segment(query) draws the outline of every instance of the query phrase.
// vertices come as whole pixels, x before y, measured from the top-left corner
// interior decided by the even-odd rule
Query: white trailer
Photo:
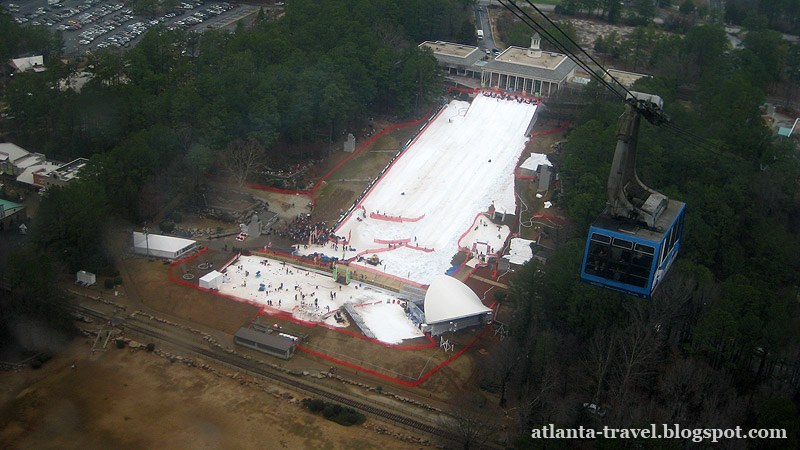
[[[95,274],[81,270],[81,271],[77,272],[77,276],[76,283],[81,285],[88,286],[92,285],[96,283],[96,278]]]

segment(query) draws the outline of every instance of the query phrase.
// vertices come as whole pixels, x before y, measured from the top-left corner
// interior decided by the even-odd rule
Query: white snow
[[[535,241],[518,238],[512,238],[510,242],[510,250],[507,258],[511,264],[523,265],[533,257],[533,253],[530,244]]]
[[[325,323],[332,326],[342,327],[334,318],[333,312],[346,303],[352,303],[359,314],[378,340],[389,343],[400,343],[404,340],[423,336],[422,332],[407,318],[397,294],[354,281],[347,285],[337,284],[330,275],[271,259],[254,256],[241,256],[237,261],[224,270],[224,281],[219,288],[220,293],[233,296],[291,314],[299,320]],[[259,292],[260,284],[264,284],[264,290]]]
[[[473,242],[484,242],[496,252],[509,235],[509,228],[489,225],[475,230],[477,215],[493,207],[499,212],[515,214],[514,172],[527,140],[525,133],[537,109],[536,105],[478,95],[472,102],[452,101],[407,150],[336,230],[336,235],[350,239],[350,249],[333,252],[332,248],[312,246],[299,252],[306,254],[320,252],[347,259],[366,251],[383,250],[378,255],[382,262],[377,268],[391,275],[426,285],[448,269],[464,232],[473,231],[461,240],[461,245],[471,250]],[[403,246],[388,250],[388,244],[376,241],[408,240],[407,245],[434,250],[428,252]],[[397,222],[370,217],[373,213],[391,217],[418,220]],[[364,263],[351,263],[372,268]]]
[[[525,160],[520,166],[520,168],[534,171],[538,170],[539,166],[543,165],[553,167],[549,160],[546,154],[532,153],[530,157]]]

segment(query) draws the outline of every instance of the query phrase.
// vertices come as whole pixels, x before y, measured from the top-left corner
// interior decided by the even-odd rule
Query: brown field
[[[242,449],[258,447],[274,449],[370,449],[374,448],[419,449],[420,443],[412,444],[373,430],[374,422],[370,419],[362,426],[344,427],[312,414],[285,396],[298,398],[298,394],[267,387],[267,392],[243,385],[232,378],[170,362],[166,358],[141,351],[111,349],[104,353],[91,355],[89,341],[77,338],[68,348],[38,370],[0,373],[0,448],[9,449],[163,449],[170,448],[203,449]],[[393,432],[407,432],[380,424]]]

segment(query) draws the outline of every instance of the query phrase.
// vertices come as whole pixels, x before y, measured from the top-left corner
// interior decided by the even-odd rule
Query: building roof
[[[557,53],[543,51],[539,52],[539,56],[529,56],[529,48],[515,47],[509,47],[498,56],[487,61],[483,69],[519,75],[531,78],[549,80],[561,82],[578,66],[565,55]]]
[[[6,200],[0,198],[0,218],[6,217],[8,215],[16,213],[18,211],[25,209],[25,205],[23,205]]]
[[[636,73],[618,70],[616,69],[609,69],[607,72],[627,88],[631,88],[636,81],[641,78],[650,78],[653,76],[649,75]],[[610,82],[609,76],[604,74],[604,79]]]
[[[426,41],[418,46],[427,48],[433,51],[434,56],[440,64],[451,66],[471,66],[482,60],[484,53],[478,47],[440,41]]]
[[[27,153],[27,154],[13,161],[14,166],[20,169],[25,169],[32,166],[44,163],[45,162],[45,155],[38,153]]]
[[[52,171],[51,175],[55,178],[68,182],[78,177],[80,170],[82,170],[88,162],[88,159],[84,158],[78,158],[68,163],[63,165]]]
[[[36,72],[41,72],[46,70],[43,63],[43,56],[41,55],[22,58],[16,58],[11,60],[11,64],[21,72],[32,70]]]
[[[472,290],[462,282],[448,275],[440,275],[431,283],[425,296],[424,305],[425,319],[428,324],[440,323],[491,312],[491,309],[486,307]]]
[[[134,247],[143,249],[148,248],[151,250],[162,251],[174,253],[184,249],[189,246],[196,244],[196,241],[188,239],[174,237],[150,233],[146,235],[143,233],[137,232],[133,232],[133,237]]]
[[[276,334],[260,332],[249,328],[241,328],[235,333],[234,337],[252,341],[276,350],[280,352],[288,352],[295,344],[295,340],[288,336],[282,333]]]
[[[29,152],[16,145],[12,143],[0,143],[0,162],[13,162],[18,159],[29,154]]]
[[[213,281],[214,280],[223,276],[223,274],[215,270],[213,270],[200,278],[200,281],[207,282]]]
[[[792,134],[795,130],[798,124],[798,121],[800,121],[800,117],[794,121],[794,122],[791,128],[787,127],[779,127],[778,134],[779,136],[786,137],[791,137]]]
[[[37,185],[34,181],[34,174],[38,174],[45,175],[51,171],[59,167],[59,164],[46,161],[41,161],[40,163],[29,166],[19,175],[17,176],[16,181],[22,183],[32,185],[38,187],[42,187],[41,185]]]

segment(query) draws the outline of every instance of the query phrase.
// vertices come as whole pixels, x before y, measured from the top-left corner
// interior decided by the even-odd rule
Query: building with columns
[[[537,32],[532,38],[530,48],[510,47],[495,57],[485,57],[480,48],[449,43],[427,41],[419,45],[430,49],[439,63],[448,74],[477,78],[479,75],[481,87],[528,94],[543,97],[552,97],[574,76],[577,65],[564,54],[542,51],[540,47],[541,39]]]

